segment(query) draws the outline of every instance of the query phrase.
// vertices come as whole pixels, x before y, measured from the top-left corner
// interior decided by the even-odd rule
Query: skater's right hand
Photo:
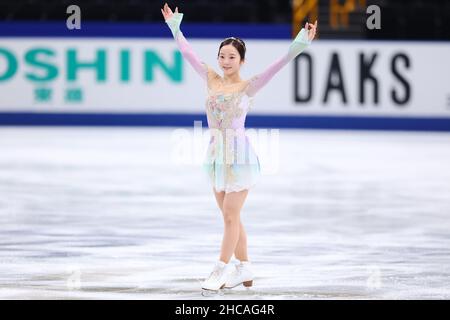
[[[174,13],[173,12],[167,4],[166,2],[162,10],[161,11],[165,20],[166,21],[172,17]],[[178,13],[178,7],[176,7],[175,12],[176,13]]]
[[[314,24],[308,23],[308,21],[305,25],[305,29],[308,33],[308,40],[312,41],[315,37],[317,28],[317,19]]]

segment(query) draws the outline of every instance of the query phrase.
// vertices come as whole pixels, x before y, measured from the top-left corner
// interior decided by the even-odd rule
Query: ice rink
[[[208,275],[219,256],[223,227],[221,214],[199,164],[174,164],[172,157],[174,128],[62,127],[2,127],[0,134],[0,299],[216,299],[201,296],[200,283]],[[241,215],[248,234],[249,254],[256,276],[253,289],[247,290],[241,287],[226,291],[218,299],[450,299],[450,133],[323,130],[281,130],[279,134],[279,172],[262,176],[257,186],[251,189]]]

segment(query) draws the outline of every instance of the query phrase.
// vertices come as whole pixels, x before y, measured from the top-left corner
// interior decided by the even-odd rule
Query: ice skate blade
[[[220,295],[220,296],[224,294],[223,290],[225,286],[225,284],[223,284],[218,290],[214,290],[202,288],[202,296],[204,296],[206,297]]]
[[[202,296],[207,297],[221,296],[224,295],[224,291],[222,289],[216,290],[214,290],[202,289]]]

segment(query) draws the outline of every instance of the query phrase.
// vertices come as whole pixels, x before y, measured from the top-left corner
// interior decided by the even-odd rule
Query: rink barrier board
[[[24,125],[39,126],[150,126],[173,127],[194,127],[194,121],[202,121],[202,127],[207,128],[207,120],[205,114],[180,114],[116,113],[112,114],[96,113],[38,113],[16,112],[1,112],[0,117],[0,126],[20,126]],[[246,121],[246,127],[263,128],[293,128],[316,129],[342,129],[365,130],[389,130],[412,131],[450,131],[450,118],[430,118],[380,117],[340,116],[300,116],[260,115],[248,115]]]
[[[0,37],[11,37],[15,38],[20,37],[44,37],[83,38],[87,37],[138,38],[173,38],[167,25],[163,22],[150,22],[136,23],[128,22],[108,23],[97,21],[82,22],[80,30],[71,30],[67,29],[65,21],[49,21],[45,22],[25,21],[12,21],[10,22],[0,21]],[[188,22],[185,17],[182,24],[183,33],[187,34],[190,39],[224,39],[232,34],[241,38],[250,39],[293,39],[291,23],[264,24],[244,23],[219,23],[209,24]],[[420,39],[422,40],[374,39],[352,39],[344,38],[342,39],[335,38],[326,40],[333,40],[351,42],[373,42],[380,41],[384,42],[407,43],[423,42],[448,44],[450,40]]]
[[[133,23],[129,22],[119,23],[109,23],[89,21],[81,23],[81,29],[77,30],[70,30],[66,28],[65,21],[43,22],[22,21],[20,22],[0,22],[0,37],[62,37],[66,38],[79,37],[93,37],[134,38],[171,38],[172,36],[168,27],[163,21],[150,23]],[[189,38],[202,38],[206,39],[217,38],[223,39],[232,34],[247,38],[256,39],[291,39],[291,24],[259,24],[219,23],[210,24],[183,22],[182,28],[184,33],[189,34]]]
[[[282,115],[248,115],[246,123],[247,127],[286,128],[337,129],[395,130],[434,131],[450,131],[450,118],[414,117],[348,116]],[[206,116],[202,114],[191,114],[107,113],[56,113],[44,112],[40,113],[30,112],[0,112],[0,125],[66,126],[174,126],[192,126],[194,121],[201,120],[206,124]],[[171,34],[163,22],[153,23],[122,23],[82,22],[82,30],[67,30],[65,21],[45,22],[21,21],[23,22],[0,22],[0,37],[56,37],[73,38],[96,37],[131,38],[170,38]],[[183,23],[183,29],[192,38],[223,38],[233,34],[243,38],[256,39],[291,39],[291,24],[219,24],[208,24],[206,29],[205,24],[197,23]],[[414,42],[409,39],[395,42]],[[345,39],[345,41],[362,41]],[[447,44],[449,41],[440,41]]]

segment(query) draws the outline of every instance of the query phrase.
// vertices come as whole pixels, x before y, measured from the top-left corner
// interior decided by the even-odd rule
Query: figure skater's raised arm
[[[182,54],[185,58],[191,65],[198,74],[207,82],[207,65],[200,61],[200,60],[185,37],[180,29],[180,25],[184,14],[178,12],[178,6],[173,13],[169,6],[165,3],[164,7],[161,11],[165,20],[171,31],[173,36],[176,41],[179,48]]]
[[[304,28],[302,28],[290,46],[288,52],[273,63],[263,72],[253,77],[249,80],[249,84],[246,91],[248,96],[253,96],[272,79],[275,74],[279,71],[287,64],[291,61],[305,49],[310,45],[315,36],[317,27],[317,20],[314,24],[306,23]]]

